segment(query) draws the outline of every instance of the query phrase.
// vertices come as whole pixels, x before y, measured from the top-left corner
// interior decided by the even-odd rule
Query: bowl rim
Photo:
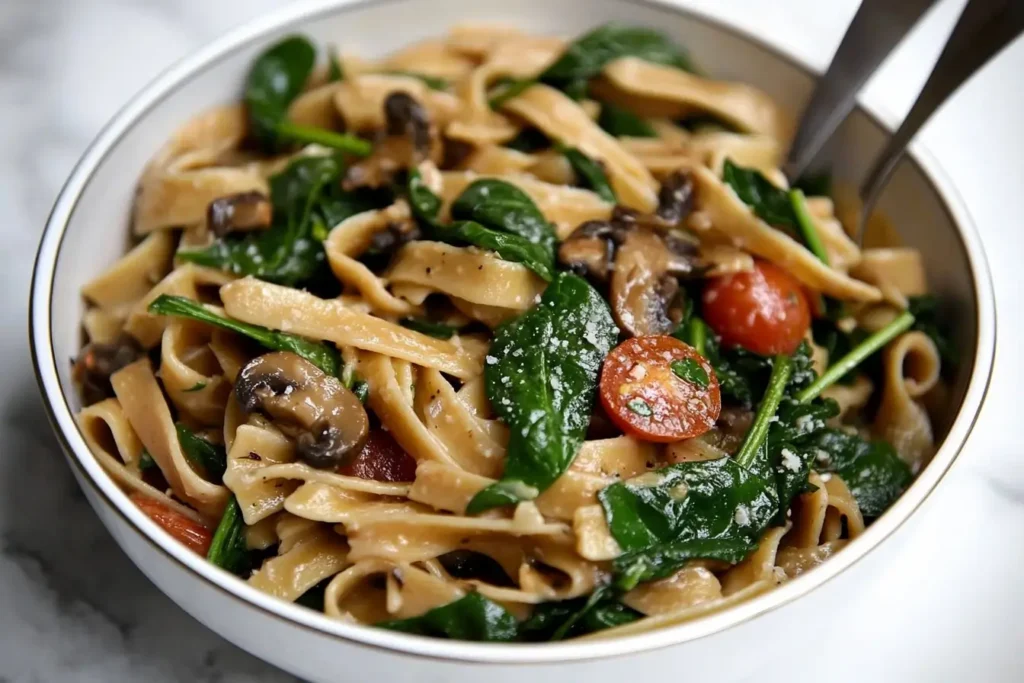
[[[433,639],[343,622],[265,594],[186,549],[137,509],[91,453],[79,429],[67,397],[61,389],[51,330],[53,284],[64,235],[79,200],[97,168],[134,123],[198,73],[270,33],[296,28],[300,23],[330,15],[346,13],[399,0],[305,0],[260,16],[230,31],[165,70],[126,103],[102,129],[80,158],[58,195],[43,232],[34,265],[29,304],[29,336],[34,369],[48,416],[66,457],[83,482],[145,542],[197,579],[232,599],[267,616],[318,635],[339,638],[351,645],[442,661],[524,665],[586,661],[637,654],[701,639],[767,614],[820,587],[865,557],[915,513],[957,459],[976,422],[992,378],[996,336],[996,312],[992,279],[979,235],[959,194],[933,157],[917,145],[912,145],[906,157],[931,184],[955,229],[967,258],[974,290],[977,336],[972,373],[961,405],[934,457],[892,507],[845,550],[818,568],[748,601],[704,617],[644,633],[616,638],[533,644],[493,644]],[[743,39],[813,78],[820,73],[788,48],[768,43],[752,33],[695,8],[684,7],[671,0],[615,0],[673,14]],[[892,132],[894,117],[858,102],[857,110],[882,132]]]

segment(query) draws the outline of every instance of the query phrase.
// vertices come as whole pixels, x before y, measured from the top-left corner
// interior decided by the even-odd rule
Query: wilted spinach
[[[250,275],[269,281],[294,287],[306,284],[327,268],[322,243],[330,229],[351,215],[386,205],[390,197],[381,192],[369,190],[346,192],[338,186],[344,164],[335,156],[300,157],[270,180],[271,200],[273,207],[273,224],[269,229],[250,233],[242,237],[225,235],[206,248],[178,251],[178,258],[205,266],[224,270],[237,275]]]
[[[419,318],[405,318],[400,321],[401,325],[409,329],[440,339],[449,339],[458,331],[457,327],[427,320]]]
[[[207,558],[211,563],[228,571],[244,578],[252,568],[252,557],[246,542],[246,525],[242,516],[241,509],[235,496],[231,495],[220,521],[214,533],[208,553]]]
[[[188,459],[201,468],[209,479],[215,483],[220,483],[226,470],[226,454],[224,446],[213,443],[199,436],[179,421],[175,426],[178,439],[181,449]]]
[[[606,201],[613,204],[617,202],[616,195],[601,164],[590,158],[577,148],[559,145],[560,150],[569,162],[582,186],[591,190]]]
[[[618,332],[605,301],[585,280],[569,273],[559,273],[545,291],[538,305],[496,329],[484,371],[487,394],[493,410],[510,427],[508,454],[502,479],[477,493],[467,507],[467,513],[475,514],[491,508],[534,498],[551,485],[570,465],[582,442],[592,413],[601,363],[617,340]]]
[[[155,315],[183,317],[219,327],[226,330],[240,334],[255,341],[270,350],[292,352],[310,362],[331,376],[340,376],[342,366],[340,356],[336,349],[325,343],[311,341],[299,336],[237,321],[214,313],[198,302],[180,296],[160,295],[148,307],[148,312]]]
[[[598,125],[612,136],[619,137],[634,137],[653,138],[658,136],[653,127],[644,119],[621,107],[608,103],[602,103],[598,120]]]
[[[473,183],[455,201],[452,208],[453,216],[473,216],[475,220],[459,220],[445,225],[436,220],[442,202],[423,182],[420,173],[415,170],[409,174],[408,190],[409,200],[415,214],[433,239],[453,244],[468,244],[496,252],[500,258],[523,264],[549,282],[554,276],[554,231],[533,203],[522,191],[507,183],[495,180],[484,180]]]
[[[745,168],[735,165],[731,160],[725,159],[723,167],[723,182],[733,189],[742,202],[749,206],[757,216],[770,225],[795,230],[799,227],[798,220],[795,214],[787,191],[781,189],[771,183],[765,176],[755,169]]]
[[[823,429],[810,436],[807,446],[828,455],[815,463],[818,470],[838,474],[854,496],[863,515],[868,519],[878,517],[899,497],[912,480],[912,473],[890,444],[883,441],[865,441],[858,436],[838,429]]]
[[[458,600],[430,610],[420,616],[406,619],[386,621],[377,624],[378,627],[412,634],[461,640],[493,642],[511,642],[518,638],[518,622],[508,611],[496,603],[476,592],[470,592]]]
[[[316,143],[361,156],[368,155],[372,149],[371,143],[354,136],[297,124],[287,120],[288,108],[303,90],[316,62],[316,49],[309,40],[302,36],[294,35],[285,38],[263,52],[254,62],[247,77],[244,96],[253,137],[270,151],[275,151],[287,142]]]
[[[530,617],[519,625],[520,638],[530,642],[555,641],[577,637],[632,622],[643,617],[641,613],[620,602],[611,586],[606,585],[599,587],[589,596],[567,600],[543,603],[535,607]]]
[[[955,347],[948,334],[948,326],[941,323],[938,307],[938,301],[933,295],[923,295],[908,297],[908,309],[915,319],[912,329],[925,333],[935,344],[942,362],[943,370],[948,371],[955,369],[958,364],[958,358]]]

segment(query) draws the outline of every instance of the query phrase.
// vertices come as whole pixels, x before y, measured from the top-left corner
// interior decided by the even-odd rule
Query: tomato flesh
[[[739,346],[762,355],[787,354],[794,352],[804,338],[810,326],[810,306],[799,282],[783,269],[769,262],[757,260],[752,271],[717,277],[708,280],[703,293],[702,308],[704,319],[727,346]]]
[[[614,349],[604,361],[600,382],[600,396],[603,407],[609,417],[624,433],[643,440],[667,443],[697,436],[709,430],[715,423],[721,411],[721,396],[718,381],[709,362],[692,347],[673,337],[661,335],[633,337]],[[685,379],[694,373],[697,379]]]
[[[395,440],[390,434],[382,429],[372,429],[362,450],[342,465],[338,472],[344,475],[385,482],[410,482],[415,479],[416,461]]]
[[[134,493],[129,496],[132,501],[140,510],[177,540],[201,556],[206,556],[212,539],[212,534],[205,526],[162,503],[140,493]]]

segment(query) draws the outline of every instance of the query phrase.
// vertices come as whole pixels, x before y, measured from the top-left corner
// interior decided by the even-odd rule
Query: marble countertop
[[[25,324],[31,263],[44,220],[59,187],[86,145],[118,107],[165,66],[235,25],[281,3],[277,0],[6,0],[0,6],[0,229],[5,247],[0,252],[0,358],[0,521],[0,682],[126,681],[271,682],[295,680],[237,649],[190,618],[150,584],[108,536],[71,478],[44,416],[30,365]],[[866,560],[810,597],[831,613],[833,628],[804,635],[794,623],[792,633],[800,638],[799,664],[777,674],[779,680],[887,681],[1018,680],[1024,679],[1024,652],[1019,615],[1024,613],[1024,448],[1011,424],[1019,423],[1016,383],[1024,374],[1020,353],[1019,265],[1024,243],[1016,201],[1024,187],[1024,133],[1019,124],[1023,103],[1024,40],[1019,40],[960,92],[921,133],[920,143],[936,155],[958,187],[981,232],[996,282],[1000,342],[990,396],[964,455],[917,515]],[[799,54],[817,67],[826,64],[857,4],[856,0],[764,2],[760,0],[687,0],[691,4],[778,42],[799,42]],[[929,16],[867,88],[863,99],[881,112],[905,113],[964,0],[946,0]]]

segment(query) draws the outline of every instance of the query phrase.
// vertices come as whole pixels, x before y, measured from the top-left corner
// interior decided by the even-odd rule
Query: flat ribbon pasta
[[[912,331],[902,335],[888,345],[883,353],[884,383],[881,402],[874,425],[874,431],[882,438],[891,443],[903,459],[915,470],[928,461],[934,450],[934,437],[931,422],[925,409],[918,400],[938,383],[941,362],[938,351],[933,341],[924,332]]]

